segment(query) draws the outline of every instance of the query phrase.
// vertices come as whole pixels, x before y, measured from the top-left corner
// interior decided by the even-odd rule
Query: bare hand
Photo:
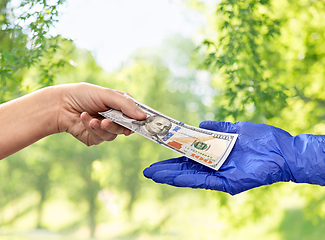
[[[124,96],[124,92],[101,87],[85,83],[79,84],[70,84],[58,86],[62,89],[61,96],[61,103],[59,108],[58,123],[59,132],[67,132],[71,134],[79,140],[87,145],[87,146],[96,145],[104,141],[113,141],[119,134],[123,134],[127,136],[131,134],[131,130],[125,128],[115,123],[108,119],[105,119],[98,114],[98,112],[106,111],[112,108],[120,110],[125,114],[132,118],[139,120],[146,118],[146,114],[128,97]]]

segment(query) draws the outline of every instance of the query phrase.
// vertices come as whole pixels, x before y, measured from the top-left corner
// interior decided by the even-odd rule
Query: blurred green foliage
[[[1,0],[0,5],[0,22],[1,26],[0,39],[0,91],[2,92],[0,102],[5,101],[4,94],[9,92],[13,92],[20,88],[24,72],[32,66],[37,66],[41,71],[40,75],[37,80],[42,86],[47,86],[53,84],[53,71],[65,64],[63,58],[57,59],[53,58],[58,47],[59,36],[53,36],[49,35],[49,30],[58,19],[58,7],[63,4],[64,0],[51,1],[43,0],[30,0],[16,1],[15,3],[21,3],[17,9],[12,7],[10,0]]]
[[[158,49],[140,49],[132,55],[124,66],[110,73],[105,72],[96,62],[89,51],[76,48],[72,41],[47,34],[49,28],[57,18],[60,1],[53,2],[32,0],[22,2],[21,9],[27,9],[19,18],[25,25],[13,24],[13,13],[7,6],[7,0],[0,3],[2,30],[0,34],[1,63],[0,67],[1,89],[0,100],[5,101],[47,85],[77,82],[87,82],[129,92],[138,100],[174,118],[195,126],[202,120],[210,118],[220,121],[252,121],[274,125],[295,134],[305,133],[320,134],[325,133],[324,114],[325,103],[324,88],[325,66],[324,28],[325,8],[324,1],[256,0],[229,0],[211,5],[211,1],[187,1],[188,4],[204,14],[209,24],[200,34],[205,40],[197,46],[190,40],[177,35],[170,36]],[[142,170],[153,162],[173,157],[178,155],[136,134],[126,137],[119,136],[115,141],[87,148],[65,133],[46,138],[0,162],[0,233],[37,228],[44,228],[69,236],[103,236],[107,239],[247,239],[304,239],[321,239],[325,216],[325,192],[322,187],[304,184],[280,183],[262,187],[234,196],[218,192],[177,188],[153,183],[142,176]],[[40,5],[42,10],[34,10],[35,5]]]

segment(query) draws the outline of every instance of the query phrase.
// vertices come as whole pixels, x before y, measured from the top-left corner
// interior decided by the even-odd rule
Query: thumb
[[[222,132],[232,133],[236,133],[237,127],[237,125],[233,123],[229,122],[225,122],[209,121],[204,121],[200,123],[199,127],[202,128],[215,131]]]
[[[109,89],[105,89],[103,88],[105,91],[102,96],[102,101],[107,107],[122,111],[124,114],[132,118],[139,120],[146,118],[146,114],[134,101],[134,100],[127,95],[122,95],[121,92],[117,92],[116,90]]]

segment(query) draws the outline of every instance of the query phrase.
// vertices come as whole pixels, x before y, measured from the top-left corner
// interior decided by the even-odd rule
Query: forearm
[[[290,169],[291,168],[296,182],[302,182],[316,184],[324,186],[325,184],[325,135],[319,135],[301,134],[293,137],[293,148],[294,154],[293,154],[295,161],[289,160],[290,165],[291,163]]]
[[[37,91],[1,105],[0,106],[0,131],[2,136],[0,139],[0,160],[51,134],[58,132],[57,124],[58,110],[60,103],[58,99],[59,89],[55,87],[49,87]]]
[[[42,89],[15,100],[11,101],[0,106],[0,130],[1,134],[0,143],[0,160],[49,135],[60,132],[65,132],[69,133],[88,146],[98,144],[104,141],[110,141],[116,138],[117,135],[125,132],[123,127],[107,119],[102,120],[97,118],[99,112],[106,111],[111,108],[119,110],[130,117],[139,120],[145,119],[146,115],[141,109],[137,107],[133,100],[124,96],[124,92],[101,87],[95,85],[84,83],[66,84]],[[126,130],[126,135],[130,134]]]

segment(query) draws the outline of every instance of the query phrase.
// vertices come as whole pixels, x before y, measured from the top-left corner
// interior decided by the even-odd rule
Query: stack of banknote
[[[207,130],[187,125],[163,114],[131,98],[147,115],[147,119],[141,121],[133,119],[127,116],[120,111],[112,109],[99,113],[104,117],[109,119],[163,146],[179,153],[197,162],[213,169],[218,170],[224,162],[231,151],[237,138],[237,134],[225,133]]]

